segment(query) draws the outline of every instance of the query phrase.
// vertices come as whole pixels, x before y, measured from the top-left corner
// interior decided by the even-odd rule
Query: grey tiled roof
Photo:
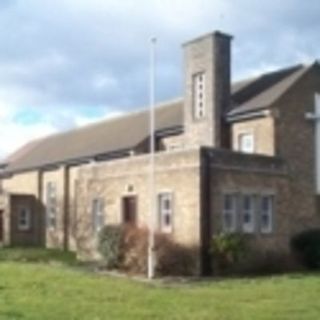
[[[297,65],[293,67],[262,75],[258,77],[237,83],[233,86],[232,95],[233,106],[232,110],[228,112],[229,116],[268,107],[272,104],[298,79],[312,66]]]
[[[124,150],[128,150],[133,148],[138,145],[148,137],[149,131],[149,114],[148,110],[138,111],[127,115],[99,122],[91,125],[66,132],[53,135],[32,142],[23,147],[6,159],[8,165],[4,172],[12,172],[46,166],[53,164],[87,158]],[[278,98],[298,79],[312,66],[307,67],[299,65],[297,66],[262,75],[258,77],[234,83],[232,86],[232,94],[233,108],[228,112],[228,116],[233,116],[258,109],[264,108],[269,106]],[[168,129],[176,127],[183,127],[184,122],[183,107],[183,98],[161,105],[156,108],[156,130]]]
[[[113,152],[127,150],[136,146],[147,138],[149,129],[149,114],[148,110],[138,111],[127,115],[103,121],[77,129],[49,136],[28,144],[20,149],[6,160],[9,164],[5,171],[9,172],[44,166],[57,163],[97,156]],[[165,105],[159,106],[156,110],[156,129],[158,130],[180,126],[183,118],[182,100],[180,99]]]

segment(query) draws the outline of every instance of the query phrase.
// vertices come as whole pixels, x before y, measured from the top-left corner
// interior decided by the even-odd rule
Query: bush
[[[196,248],[188,247],[175,242],[168,236],[159,233],[156,237],[156,247],[157,261],[156,270],[157,274],[163,275],[178,276],[189,276],[195,273],[196,266],[196,261],[195,254]]]
[[[109,225],[103,227],[99,233],[98,238],[98,250],[102,256],[104,260],[105,266],[108,268],[115,268],[119,266],[120,260],[120,250],[123,232],[123,228],[121,226],[113,225]]]
[[[129,273],[140,274],[146,274],[147,270],[148,256],[148,241],[149,233],[146,228],[138,228],[130,226],[105,226],[99,234],[99,240],[98,249],[104,259],[104,266],[107,268],[117,268]],[[191,275],[195,269],[194,249],[188,248],[173,241],[168,235],[160,234],[155,234],[156,266],[156,273],[160,275]]]
[[[231,270],[245,255],[248,247],[247,242],[244,236],[239,234],[229,233],[221,233],[212,237],[210,250],[213,258],[213,267],[215,273],[224,273]]]
[[[293,252],[301,263],[306,267],[310,269],[316,269],[320,268],[320,229],[311,229],[302,232],[292,237],[290,245]]]
[[[147,263],[148,241],[148,230],[144,228],[138,228],[130,226],[126,226],[123,230],[121,245],[120,250],[120,268],[127,272],[134,273],[146,273],[147,269]]]

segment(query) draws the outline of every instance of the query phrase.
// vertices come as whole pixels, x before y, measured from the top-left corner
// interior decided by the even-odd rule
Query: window
[[[255,230],[255,196],[253,195],[243,195],[242,200],[242,231],[246,233],[253,233]]]
[[[96,234],[97,233],[101,230],[104,225],[104,204],[103,199],[99,198],[95,198],[92,202],[92,222],[93,230]]]
[[[159,194],[158,200],[159,202],[159,214],[160,230],[163,232],[168,233],[172,232],[172,228],[173,222],[172,223],[173,213],[173,197],[172,193],[166,192],[168,193],[163,193]]]
[[[253,153],[254,151],[254,135],[251,133],[243,133],[238,135],[238,150],[242,152],[249,153]]]
[[[245,233],[253,233],[257,231],[264,233],[270,233],[273,231],[275,204],[275,196],[269,193],[253,194],[224,193],[222,200],[222,230],[225,232],[235,232],[239,230]]]
[[[237,212],[237,198],[236,194],[225,194],[223,197],[223,207],[222,222],[223,230],[226,232],[235,232],[237,228],[236,214]]]
[[[198,119],[202,119],[205,115],[205,74],[206,73],[203,72],[196,74],[193,77],[193,89],[192,87],[193,93],[193,100],[194,118],[200,120]]]
[[[57,192],[56,183],[52,182],[48,182],[47,184],[46,193],[46,207],[47,227],[50,228],[55,228],[57,223]]]
[[[271,233],[273,228],[273,221],[274,201],[274,197],[271,195],[262,195],[264,196],[261,196],[260,221],[260,229],[261,233]]]
[[[18,213],[18,229],[22,231],[26,231],[30,229],[31,227],[31,214],[29,209],[24,207],[20,207]]]

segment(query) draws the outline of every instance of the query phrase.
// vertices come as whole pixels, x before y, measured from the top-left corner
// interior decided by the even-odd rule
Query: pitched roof
[[[266,108],[273,104],[278,98],[282,96],[285,91],[307,71],[314,65],[305,66],[300,64],[296,66],[261,75],[261,76],[237,83],[233,87],[232,94],[233,108],[228,112],[228,116],[232,116],[261,109]]]
[[[8,158],[9,165],[6,169],[7,172],[16,171],[69,161],[107,154],[107,153],[121,151],[130,149],[142,142],[148,136],[149,120],[149,115],[148,110],[138,111],[127,115],[103,121],[97,123],[73,130],[49,136],[21,148],[13,155]],[[155,125],[157,130],[180,126],[183,118],[182,100],[180,99],[164,105],[157,107],[155,117],[156,121]]]
[[[6,173],[26,170],[58,163],[96,157],[100,155],[132,149],[146,139],[149,132],[149,110],[143,110],[123,116],[106,120],[80,128],[46,137],[32,142],[23,147],[5,160],[8,164],[4,172]],[[261,76],[234,83],[232,87],[232,94],[233,108],[228,113],[228,117],[252,111],[270,106],[279,97],[298,79],[311,67],[299,65],[262,75]],[[183,126],[184,122],[183,105],[183,99],[182,98],[160,105],[156,109],[156,130],[163,130]]]

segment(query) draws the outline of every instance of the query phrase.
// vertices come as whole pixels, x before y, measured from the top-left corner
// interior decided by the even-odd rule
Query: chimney
[[[217,31],[206,35],[202,36],[188,42],[183,45],[184,50],[185,72],[185,129],[186,145],[190,147],[200,146],[225,147],[228,139],[229,131],[223,119],[224,112],[229,108],[230,100],[231,44],[232,36]]]

